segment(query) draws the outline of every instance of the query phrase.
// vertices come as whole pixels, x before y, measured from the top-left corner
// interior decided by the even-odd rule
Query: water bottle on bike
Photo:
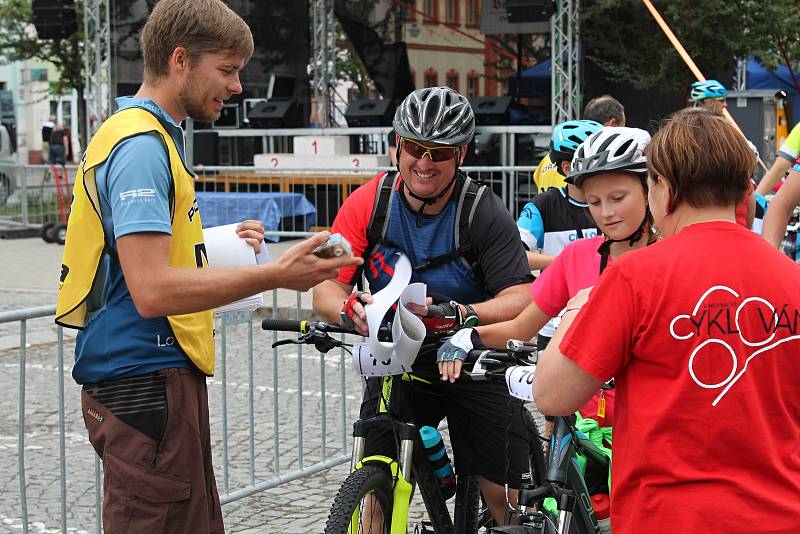
[[[439,482],[439,486],[443,497],[446,501],[456,493],[456,478],[440,432],[436,428],[429,426],[425,426],[419,429],[425,451],[431,463],[435,476]]]

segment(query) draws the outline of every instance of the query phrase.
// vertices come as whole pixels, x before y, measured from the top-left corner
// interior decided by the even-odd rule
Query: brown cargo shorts
[[[147,375],[84,385],[81,396],[83,417],[93,447],[102,460],[104,473],[103,528],[108,534],[169,533],[224,534],[223,518],[212,465],[207,394],[205,376],[193,369],[168,369]]]

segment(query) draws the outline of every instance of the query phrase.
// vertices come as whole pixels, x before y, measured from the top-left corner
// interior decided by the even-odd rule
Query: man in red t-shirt
[[[586,292],[573,299],[554,338],[540,361],[533,385],[536,404],[543,413],[558,415],[572,413],[606,380],[615,376],[617,388],[611,511],[613,533],[740,532],[754,528],[759,532],[800,533],[800,419],[797,356],[800,346],[800,268],[758,236],[735,224],[734,209],[746,193],[755,158],[742,138],[726,120],[701,110],[683,110],[670,117],[648,146],[649,200],[655,223],[667,239],[619,259],[606,270],[584,306]]]

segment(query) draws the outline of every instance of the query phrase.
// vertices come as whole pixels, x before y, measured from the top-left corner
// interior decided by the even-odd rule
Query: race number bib
[[[515,366],[507,369],[505,375],[506,382],[508,390],[511,396],[526,401],[533,401],[533,393],[532,384],[535,370],[535,366]]]
[[[366,377],[377,376],[392,376],[401,374],[412,371],[413,358],[410,362],[404,362],[395,353],[384,359],[373,355],[370,349],[370,343],[355,343],[352,352],[354,370],[359,374]]]

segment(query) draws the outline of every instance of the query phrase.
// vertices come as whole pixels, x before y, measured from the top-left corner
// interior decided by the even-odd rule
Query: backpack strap
[[[480,185],[468,176],[465,176],[465,182],[462,188],[456,213],[457,221],[455,229],[455,240],[460,257],[465,266],[481,276],[477,251],[471,239],[471,227],[478,204],[485,193],[487,188],[487,185]]]
[[[366,232],[367,244],[362,254],[364,263],[357,268],[350,283],[356,285],[360,291],[364,289],[363,272],[367,262],[383,240],[387,230],[389,219],[389,213],[393,197],[395,193],[400,173],[392,171],[384,174],[379,181],[371,215]]]

